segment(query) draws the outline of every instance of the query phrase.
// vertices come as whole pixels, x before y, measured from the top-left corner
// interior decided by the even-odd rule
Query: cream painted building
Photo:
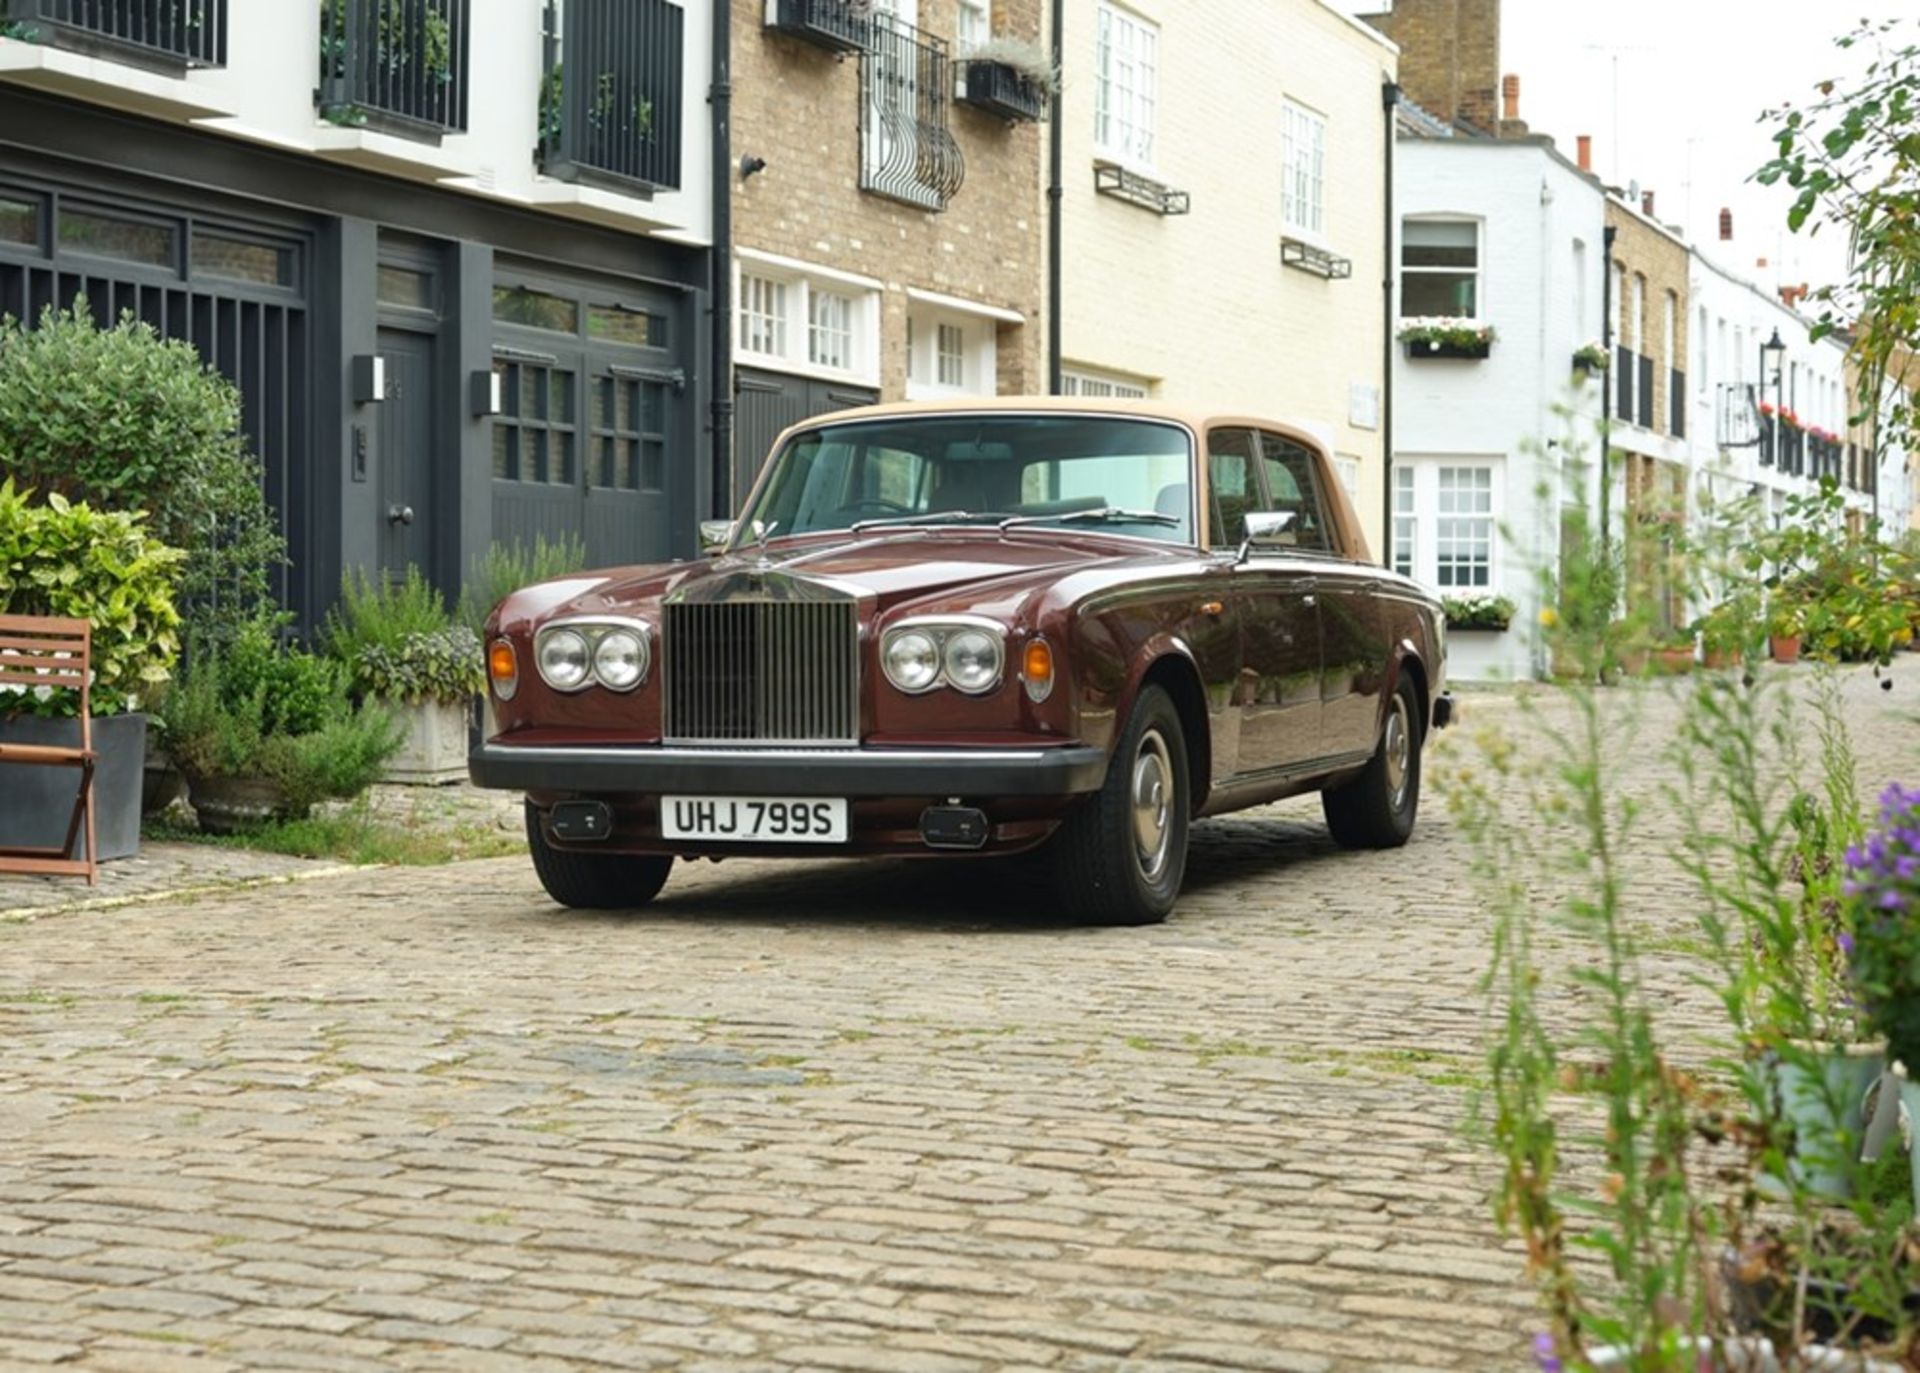
[[[1202,10],[1171,0],[1066,0],[1062,90],[1064,143],[1061,344],[1063,388],[1068,394],[1151,395],[1213,409],[1282,417],[1302,424],[1329,441],[1377,556],[1382,534],[1387,161],[1392,129],[1382,90],[1394,77],[1398,49],[1379,33],[1322,0],[1223,0]]]

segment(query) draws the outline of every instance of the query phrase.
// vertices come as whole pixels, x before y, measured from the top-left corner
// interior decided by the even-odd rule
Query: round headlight
[[[938,678],[940,667],[940,655],[934,639],[927,633],[917,630],[909,630],[892,636],[887,642],[883,654],[883,668],[890,681],[898,688],[907,692],[920,692],[932,686]]]
[[[594,673],[601,684],[615,691],[629,691],[644,679],[648,663],[648,649],[643,639],[635,632],[623,629],[614,629],[601,636],[594,653]]]
[[[591,657],[587,641],[580,633],[569,629],[557,629],[540,639],[536,655],[540,675],[549,686],[559,691],[573,691],[585,685],[589,677]]]
[[[964,692],[975,693],[986,691],[999,682],[1002,666],[1002,650],[998,638],[984,631],[970,628],[955,631],[946,640],[944,658],[947,679],[956,688]]]

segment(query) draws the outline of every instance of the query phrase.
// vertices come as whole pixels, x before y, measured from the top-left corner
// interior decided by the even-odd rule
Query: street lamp
[[[1782,380],[1786,347],[1775,326],[1768,341],[1761,345],[1760,393],[1763,398],[1769,369],[1771,369],[1776,393],[1776,406],[1768,451],[1781,470],[1785,471],[1785,455],[1781,448],[1780,411],[1783,405]]]

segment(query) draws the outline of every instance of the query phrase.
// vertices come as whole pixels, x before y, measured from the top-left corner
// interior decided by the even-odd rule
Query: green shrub
[[[174,604],[175,583],[184,554],[152,538],[141,515],[102,512],[53,494],[43,503],[33,501],[9,479],[0,479],[0,613],[60,616],[87,620],[91,623],[94,678],[90,703],[96,716],[134,708],[166,681],[178,652],[180,619]],[[78,695],[65,691],[45,693],[0,689],[0,711],[61,716],[77,714]]]
[[[484,633],[485,621],[496,606],[510,594],[526,586],[579,572],[586,564],[585,543],[576,536],[568,534],[550,542],[543,536],[537,536],[531,547],[518,541],[510,545],[493,545],[470,569],[458,610],[457,619],[477,635]]]
[[[376,644],[362,649],[356,663],[354,684],[363,694],[386,701],[460,703],[480,692],[484,685],[484,669],[480,639],[464,626],[454,626],[437,632],[412,635],[391,649]]]
[[[285,564],[285,547],[264,499],[260,464],[240,439],[241,403],[236,387],[206,367],[190,344],[164,340],[149,326],[126,315],[110,330],[95,325],[83,297],[68,311],[47,310],[34,330],[0,317],[0,476],[12,476],[20,487],[109,510],[146,511],[154,537],[187,551],[176,590],[180,603],[210,639],[223,640],[266,601],[275,571]]]
[[[472,630],[454,625],[441,596],[416,567],[409,567],[404,580],[390,581],[356,572],[344,577],[339,605],[328,617],[324,633],[329,653],[345,668],[355,693],[394,701],[461,702],[482,689],[484,678],[479,640]]]
[[[191,783],[219,777],[259,777],[273,780],[284,790],[281,818],[302,817],[321,799],[354,797],[373,783],[402,740],[399,723],[378,707],[354,710],[347,701],[338,666],[314,655],[276,646],[266,621],[246,626],[228,649],[201,652],[188,665],[162,705],[169,754]]]

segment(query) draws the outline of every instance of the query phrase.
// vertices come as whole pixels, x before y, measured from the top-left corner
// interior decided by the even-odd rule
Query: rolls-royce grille
[[[768,742],[845,744],[858,742],[857,606],[851,602],[750,602],[668,605],[664,621],[664,738],[670,742],[695,743]]]

